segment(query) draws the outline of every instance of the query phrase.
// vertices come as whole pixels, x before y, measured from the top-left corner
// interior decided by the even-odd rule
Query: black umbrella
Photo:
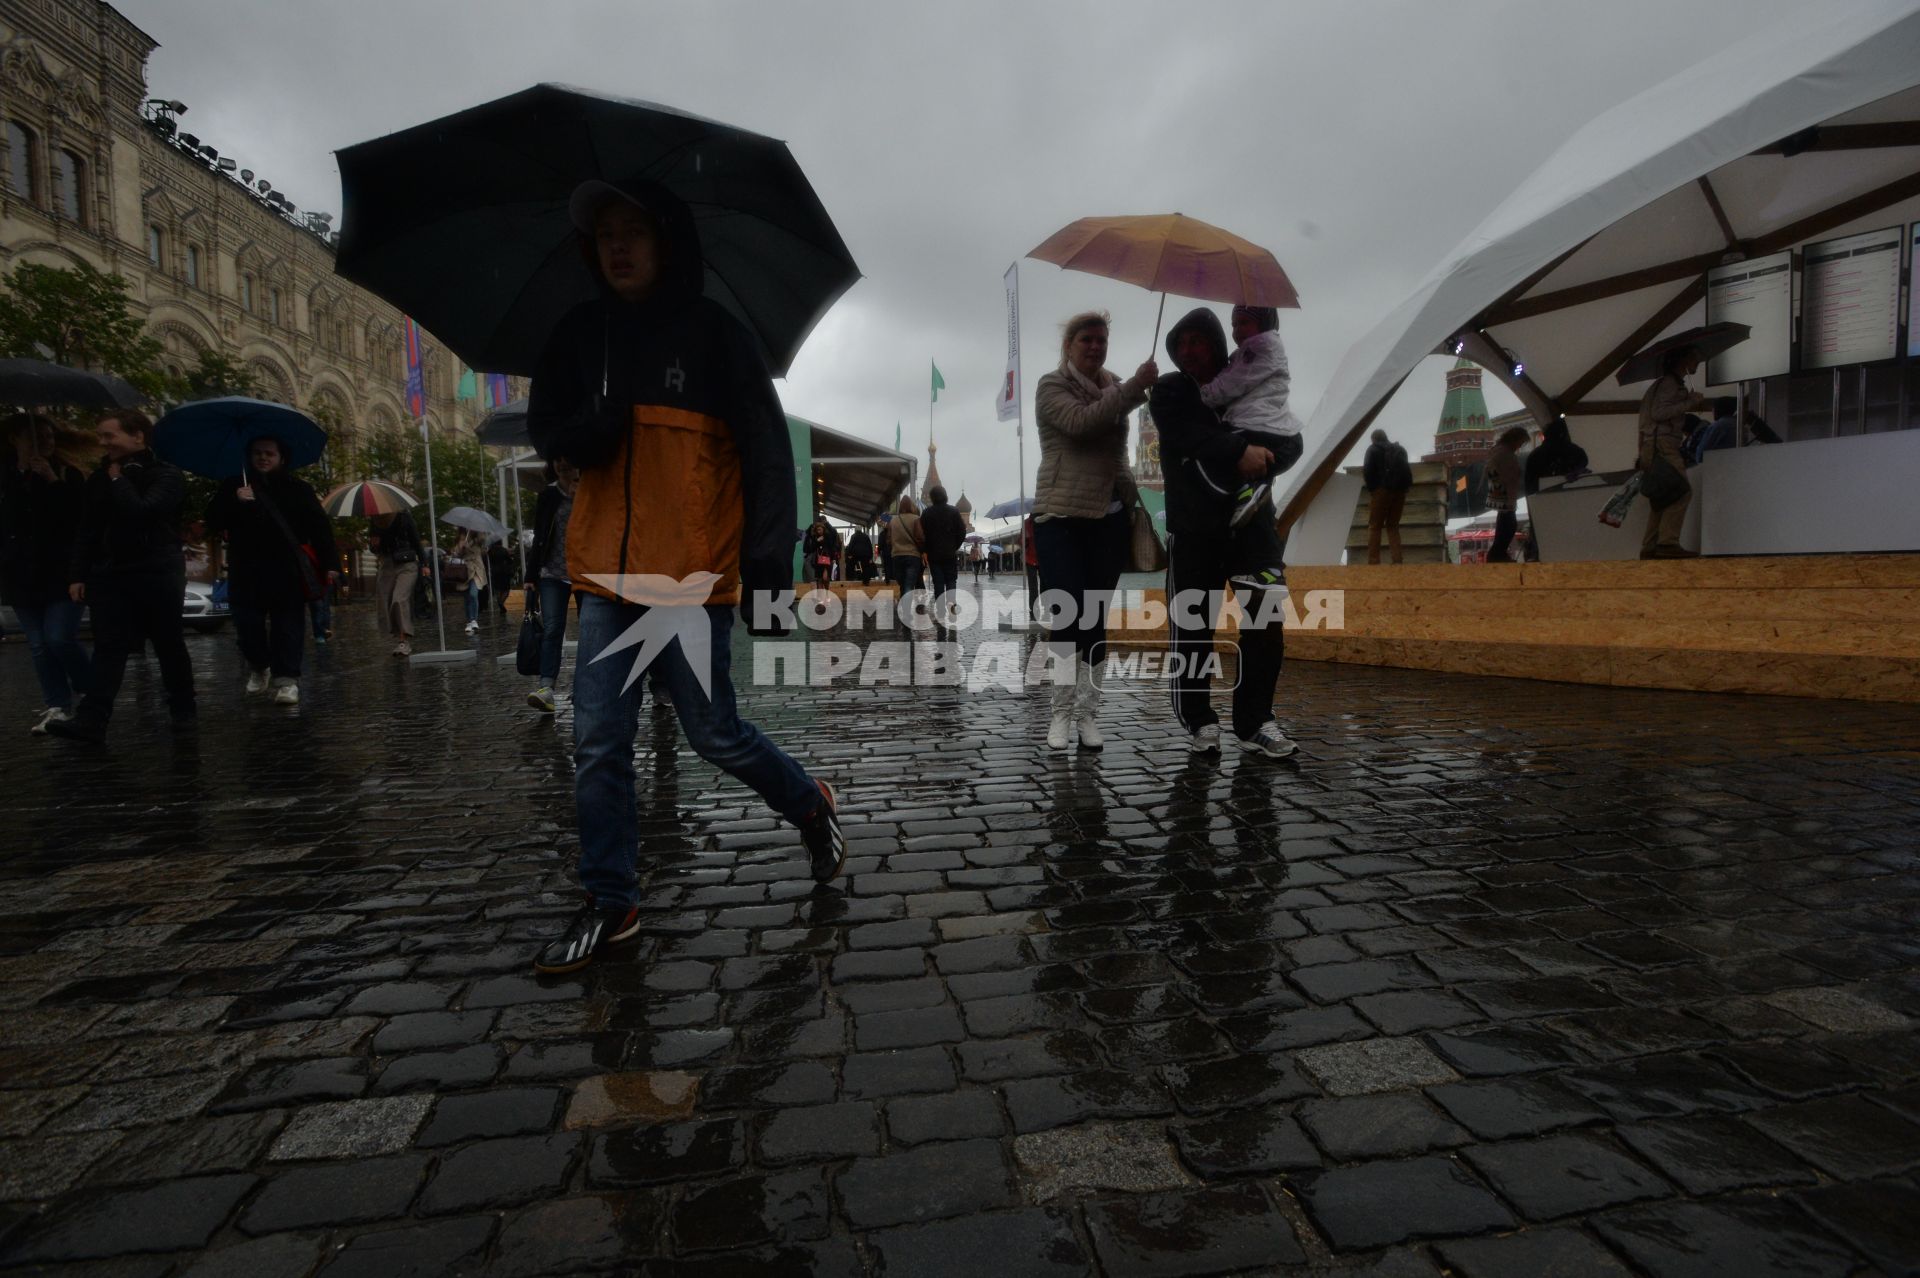
[[[66,406],[95,409],[131,409],[141,404],[147,398],[128,382],[110,374],[90,372],[35,359],[0,358],[0,403],[22,406]]]
[[[477,440],[483,445],[497,447],[527,447],[531,443],[527,425],[527,399],[521,398],[496,407],[476,427]]]
[[[1629,358],[1617,373],[1617,383],[1624,386],[1655,379],[1661,375],[1664,359],[1671,352],[1682,349],[1693,349],[1703,361],[1717,356],[1746,340],[1751,332],[1748,325],[1722,321],[1714,324],[1691,328],[1658,341]]]
[[[727,308],[757,337],[772,372],[783,375],[815,321],[859,276],[841,237],[784,142],[661,106],[554,85],[540,86],[338,152],[344,204],[336,270],[412,316],[472,367],[529,375],[553,327],[566,310],[596,295],[595,276],[578,251],[568,208],[569,195],[582,181],[659,182],[689,207],[698,226],[707,295]]]

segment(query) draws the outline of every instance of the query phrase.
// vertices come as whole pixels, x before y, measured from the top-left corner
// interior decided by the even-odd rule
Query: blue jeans
[[[18,604],[15,611],[28,644],[33,666],[42,688],[45,704],[50,708],[71,709],[75,698],[88,690],[91,682],[91,665],[86,649],[76,638],[83,607],[67,599],[38,605]]]
[[[639,836],[633,754],[643,679],[629,680],[638,647],[622,649],[603,661],[595,659],[649,609],[584,592],[579,600],[579,639],[573,692],[577,815],[581,841],[579,873],[583,887],[602,906],[616,907],[637,904]],[[704,606],[711,642],[711,698],[702,691],[677,638],[655,659],[648,672],[659,677],[688,741],[700,757],[745,783],[785,819],[798,821],[824,802],[820,790],[799,764],[738,715],[730,674],[733,607]]]
[[[538,604],[542,625],[542,636],[540,658],[540,685],[550,689],[556,685],[560,672],[567,621],[568,606],[575,596],[571,584],[567,579],[542,577],[538,581]]]
[[[312,624],[313,635],[316,640],[324,640],[331,629],[332,601],[335,587],[329,584],[320,598],[310,602],[308,606]]]
[[[480,599],[482,588],[470,580],[465,593],[465,607],[467,622],[472,623],[478,622],[480,611]]]

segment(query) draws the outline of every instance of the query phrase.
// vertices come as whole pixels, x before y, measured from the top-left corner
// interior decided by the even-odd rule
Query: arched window
[[[280,324],[282,316],[281,305],[281,292],[277,287],[269,290],[268,300],[269,304],[269,316],[270,322],[276,325]]]
[[[254,277],[249,273],[240,275],[239,288],[240,300],[243,310],[251,313],[254,308]]]
[[[199,287],[201,282],[201,253],[198,245],[188,245],[186,249],[186,281],[190,286]]]
[[[23,126],[10,120],[6,126],[8,163],[8,186],[13,193],[30,201],[35,199],[34,151],[34,135]]]
[[[53,156],[53,185],[57,211],[67,219],[84,225],[84,165],[76,154],[61,148]]]
[[[147,229],[147,242],[150,265],[156,269],[164,269],[164,233],[158,225],[149,225]]]

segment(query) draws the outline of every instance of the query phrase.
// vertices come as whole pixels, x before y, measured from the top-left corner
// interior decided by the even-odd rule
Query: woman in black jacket
[[[25,635],[47,708],[31,731],[43,735],[49,722],[69,719],[76,699],[87,691],[92,671],[86,650],[76,637],[83,607],[69,596],[69,561],[83,511],[86,467],[93,450],[43,416],[18,415],[0,426],[0,436],[12,447],[0,449],[0,600],[13,608]]]
[[[337,577],[338,556],[329,522],[312,488],[284,469],[285,450],[278,440],[263,436],[248,444],[248,470],[223,481],[205,516],[210,533],[227,537],[229,594],[241,651],[250,671],[246,689],[249,695],[266,691],[271,683],[276,704],[298,704],[308,602]]]
[[[103,741],[129,656],[149,645],[159,666],[175,730],[190,730],[196,724],[196,701],[191,660],[181,634],[185,573],[179,527],[186,486],[181,470],[159,459],[150,449],[154,423],[141,411],[110,412],[95,427],[103,460],[86,481],[83,511],[69,566],[69,599],[91,610],[94,647],[91,684],[70,720],[49,720],[47,734],[94,744]]]

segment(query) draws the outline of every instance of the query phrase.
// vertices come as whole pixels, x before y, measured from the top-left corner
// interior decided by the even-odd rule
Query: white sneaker
[[[1221,749],[1221,733],[1217,724],[1206,724],[1195,731],[1190,738],[1190,748],[1193,753],[1204,753],[1219,754]]]
[[[1275,759],[1288,757],[1297,752],[1298,746],[1282,732],[1275,723],[1269,721],[1260,728],[1253,737],[1239,740],[1242,750]]]
[[[60,707],[48,707],[40,716],[37,722],[30,730],[30,734],[41,735],[47,735],[49,723],[71,721],[72,715],[68,710]]]
[[[408,641],[404,639],[396,644],[391,651],[391,655],[398,657],[406,657],[410,655],[412,650]]]
[[[299,686],[297,682],[291,679],[286,679],[277,683],[272,699],[275,704],[282,705],[297,705],[300,699]]]
[[[1077,684],[1054,684],[1051,689],[1051,716],[1047,738],[1048,748],[1053,751],[1066,751],[1069,747],[1073,724],[1073,717]]]
[[[479,626],[478,621],[468,621],[465,627],[465,634],[472,635],[478,632]]]
[[[245,690],[248,695],[254,695],[266,691],[270,683],[270,672],[265,668],[251,671],[246,682]]]

